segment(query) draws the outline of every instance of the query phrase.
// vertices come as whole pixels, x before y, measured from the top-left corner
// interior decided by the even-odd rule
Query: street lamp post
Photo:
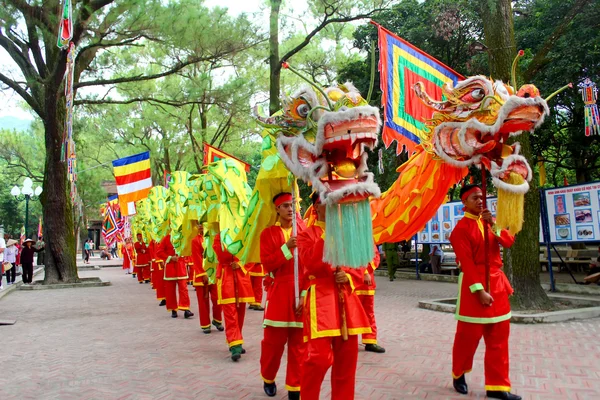
[[[38,185],[34,190],[32,187],[34,182],[28,177],[23,181],[23,186],[24,187],[20,188],[16,185],[12,188],[11,193],[19,202],[25,200],[25,204],[26,208],[25,213],[25,237],[28,238],[29,237],[27,233],[29,213],[29,200],[37,200],[42,192],[42,188]]]

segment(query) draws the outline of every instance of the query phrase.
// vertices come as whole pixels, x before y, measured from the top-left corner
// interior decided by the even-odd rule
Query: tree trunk
[[[45,169],[42,200],[44,221],[44,238],[46,243],[45,270],[44,284],[79,282],[76,263],[76,243],[74,231],[73,211],[67,184],[67,163],[61,161],[61,154],[65,113],[65,98],[64,93],[57,84],[49,83],[46,87],[45,101],[46,117],[44,121],[46,150]]]
[[[278,35],[279,23],[279,15],[281,4],[281,0],[271,0],[270,25],[269,48],[270,81],[269,90],[270,99],[269,106],[269,110],[271,115],[278,111],[280,108],[280,78],[281,68],[279,54],[279,39]]]
[[[506,249],[504,255],[504,264],[506,273],[515,290],[515,294],[511,298],[511,303],[515,309],[534,308],[551,309],[552,304],[540,284],[539,243],[539,220],[540,212],[539,195],[535,177],[530,183],[531,188],[525,196],[525,213],[523,229],[517,236],[515,243],[511,249]],[[488,48],[489,65],[492,78],[501,79],[506,83],[510,83],[512,62],[516,53],[511,0],[488,0],[481,2],[480,13],[484,27],[485,43]],[[521,154],[528,159],[530,165],[534,165],[536,160],[532,157],[529,133],[524,133],[516,138],[521,144]]]
[[[489,66],[492,79],[500,79],[506,83],[510,83],[511,70],[512,62],[516,53],[514,33],[514,25],[511,0],[483,0],[480,5],[480,13],[483,24],[485,39],[485,44],[488,48]]]

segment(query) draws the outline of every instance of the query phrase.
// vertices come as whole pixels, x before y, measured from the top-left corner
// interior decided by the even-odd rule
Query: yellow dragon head
[[[420,82],[412,86],[416,94],[425,105],[435,110],[433,117],[427,124],[427,131],[423,133],[422,143],[425,150],[433,152],[443,160],[457,167],[465,167],[482,164],[490,171],[494,185],[498,188],[509,192],[522,194],[527,192],[532,175],[531,169],[526,159],[519,154],[520,144],[507,145],[507,138],[538,128],[549,113],[548,106],[536,87],[530,84],[522,86],[516,94],[512,87],[500,81],[493,81],[483,76],[475,76],[459,82],[455,87],[451,82],[445,84],[442,89],[445,101],[435,101],[424,91],[424,87]]]

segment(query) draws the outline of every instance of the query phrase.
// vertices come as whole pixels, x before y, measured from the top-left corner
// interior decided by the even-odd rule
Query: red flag
[[[430,119],[434,110],[425,106],[416,95],[412,87],[415,83],[420,82],[425,86],[427,93],[436,100],[442,100],[442,86],[447,82],[455,83],[465,78],[458,73],[426,53],[377,24],[373,23],[378,27],[380,58],[379,66],[382,95],[382,104],[385,110],[382,138],[386,148],[390,146],[394,140],[397,141],[397,153],[401,153],[404,146],[410,153],[414,151],[416,145],[420,144],[420,138],[418,134],[424,130],[426,120]]]
[[[224,158],[231,158],[236,160],[243,164],[247,173],[250,171],[250,164],[247,163],[219,149],[204,143],[203,151],[204,155],[203,164],[206,165]]]

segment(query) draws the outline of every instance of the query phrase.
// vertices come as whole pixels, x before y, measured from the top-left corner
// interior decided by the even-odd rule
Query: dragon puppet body
[[[281,159],[293,174],[311,184],[326,204],[356,204],[366,199],[370,201],[373,232],[358,227],[374,238],[376,243],[395,242],[411,238],[433,217],[440,205],[446,201],[449,189],[468,175],[468,166],[484,166],[490,171],[493,183],[502,195],[522,197],[529,188],[532,172],[525,158],[519,154],[519,143],[507,144],[508,138],[537,128],[548,114],[547,104],[533,85],[525,85],[517,92],[509,85],[480,76],[474,76],[456,84],[448,83],[443,86],[444,101],[433,101],[419,82],[413,86],[414,94],[427,106],[434,110],[433,118],[426,122],[427,130],[420,133],[421,142],[408,161],[398,168],[399,177],[387,191],[382,193],[367,168],[367,150],[376,147],[381,122],[378,109],[369,105],[352,84],[348,83],[339,86],[322,89],[315,85],[305,87],[286,99],[281,113],[268,118],[256,116],[262,125],[279,130],[277,145]],[[498,209],[498,219],[516,233],[520,228],[519,216]]]

